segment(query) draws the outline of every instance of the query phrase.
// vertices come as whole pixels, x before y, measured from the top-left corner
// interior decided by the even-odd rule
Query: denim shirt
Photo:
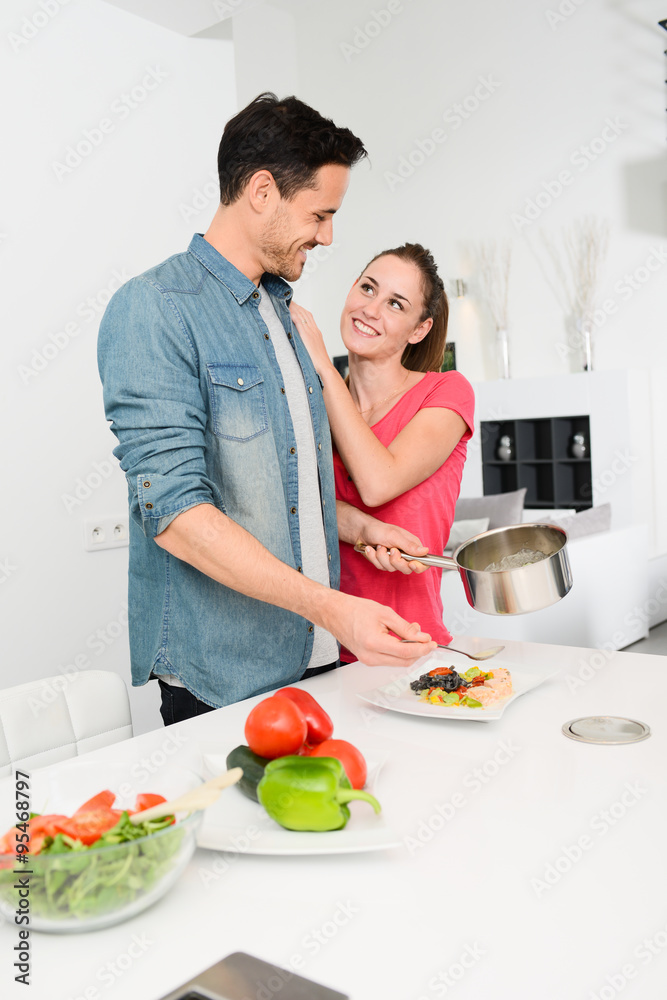
[[[153,674],[174,674],[204,703],[219,707],[300,679],[308,664],[313,642],[313,625],[298,615],[231,590],[163,550],[153,539],[180,513],[201,503],[212,504],[241,526],[288,566],[301,569],[296,442],[280,370],[268,331],[258,312],[259,289],[197,233],[186,250],[125,283],[110,300],[99,331],[98,360],[106,413],[119,443],[114,452],[127,478],[130,510],[129,621],[133,685],[143,685]],[[291,321],[288,308],[293,289],[281,279],[268,273],[261,278],[294,348],[304,376],[316,445],[320,491],[332,587],[339,587],[339,561],[331,441],[319,377]]]

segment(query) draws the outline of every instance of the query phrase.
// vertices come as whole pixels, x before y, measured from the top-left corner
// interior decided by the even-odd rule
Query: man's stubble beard
[[[276,274],[288,281],[294,282],[301,276],[304,264],[295,258],[295,254],[290,245],[286,246],[285,242],[288,237],[284,211],[277,209],[273,216],[260,236],[258,243],[261,254],[266,265],[265,270],[270,273]]]

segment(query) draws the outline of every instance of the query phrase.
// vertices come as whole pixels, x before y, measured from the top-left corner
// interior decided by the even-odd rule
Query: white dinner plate
[[[284,829],[271,819],[261,805],[249,799],[235,786],[223,793],[217,801],[205,811],[204,820],[198,832],[197,843],[199,847],[226,852],[272,855],[309,855],[366,852],[399,846],[401,841],[387,825],[382,814],[376,815],[370,804],[363,801],[353,801],[348,804],[351,814],[346,827],[340,830],[323,832],[301,832]],[[226,770],[226,751],[221,747],[216,751],[209,747],[202,749],[204,769],[212,776]],[[368,768],[368,779],[364,789],[377,797],[382,804],[381,794],[377,791],[378,777],[383,761],[376,754],[372,757],[361,748],[366,759]]]
[[[484,722],[500,719],[507,706],[519,697],[536,687],[555,674],[558,670],[516,664],[497,656],[485,663],[474,663],[462,655],[438,649],[429,658],[414,669],[391,682],[365,692],[359,692],[357,696],[370,704],[387,710],[405,714],[444,719],[455,719]],[[494,665],[508,669],[512,677],[513,692],[511,696],[485,708],[452,707],[424,702],[410,688],[410,682],[438,666],[451,666],[461,673],[475,664],[485,671],[491,671]]]

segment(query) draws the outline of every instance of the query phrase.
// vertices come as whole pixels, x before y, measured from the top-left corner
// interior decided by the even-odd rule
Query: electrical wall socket
[[[116,517],[101,518],[94,520],[89,520],[84,523],[84,548],[88,551],[95,551],[126,546],[129,544],[129,519],[127,514]]]

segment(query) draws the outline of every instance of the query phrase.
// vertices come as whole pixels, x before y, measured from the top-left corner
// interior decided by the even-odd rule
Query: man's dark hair
[[[218,167],[222,205],[229,205],[238,199],[252,175],[259,170],[266,169],[273,175],[281,197],[290,200],[301,189],[316,186],[315,173],[326,164],[339,164],[351,167],[368,154],[361,141],[348,128],[340,128],[294,96],[279,100],[274,93],[267,92],[260,95],[226,124],[218,151]]]

